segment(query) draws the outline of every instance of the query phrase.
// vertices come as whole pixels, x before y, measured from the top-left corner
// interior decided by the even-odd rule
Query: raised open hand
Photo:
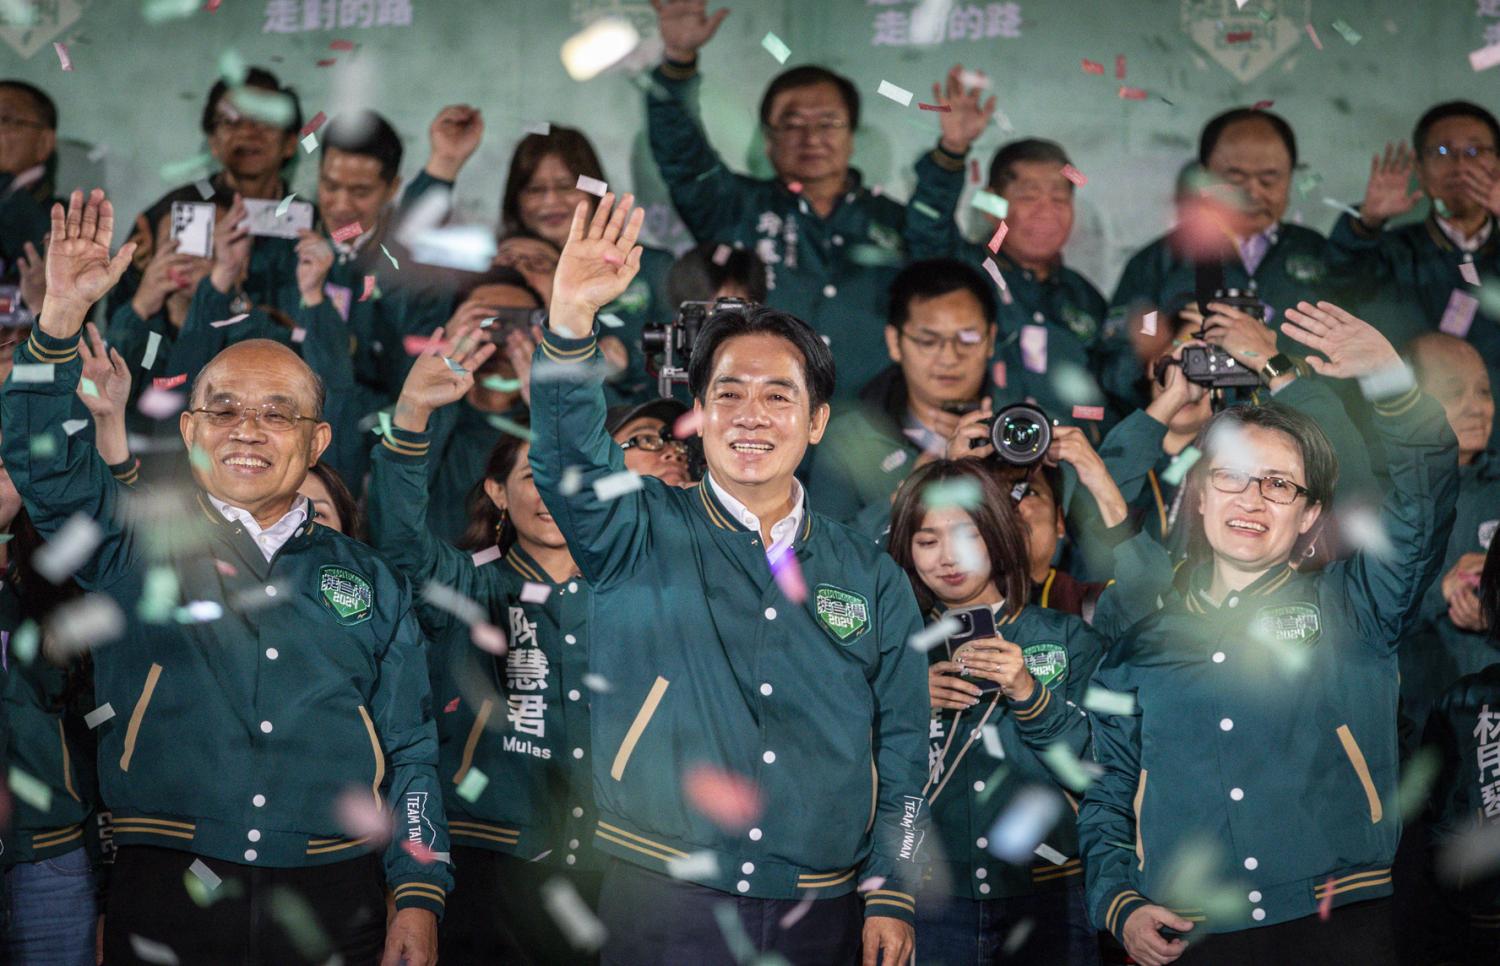
[[[1329,302],[1320,301],[1315,305],[1304,301],[1285,311],[1287,322],[1281,327],[1284,334],[1322,353],[1328,360],[1309,355],[1306,362],[1319,374],[1337,378],[1357,378],[1400,364],[1400,357],[1387,338],[1371,325]]]
[[[95,188],[86,199],[80,189],[72,192],[66,212],[60,203],[53,205],[51,213],[51,240],[46,251],[46,291],[42,315],[44,331],[58,337],[69,338],[77,334],[89,309],[115,285],[129,264],[135,245],[127,242],[111,259],[110,246],[114,221],[113,210],[102,189]]]
[[[78,396],[94,418],[100,420],[123,416],[129,398],[131,379],[129,368],[116,349],[106,346],[96,326],[89,322],[86,327],[86,338],[80,340],[78,348],[83,365],[82,376],[78,390]]]
[[[718,28],[729,13],[728,8],[722,8],[709,17],[706,12],[706,0],[652,0],[652,5],[658,15],[660,32],[664,43],[666,56],[673,61],[684,62],[693,60],[698,50],[712,39]]]
[[[632,195],[626,193],[616,206],[614,193],[606,193],[597,206],[591,220],[588,215],[588,202],[581,202],[575,210],[568,240],[558,261],[551,304],[551,325],[563,334],[573,337],[583,337],[592,329],[594,314],[625,291],[639,270],[642,250],[636,243],[644,218],[644,209],[634,209]]]
[[[448,105],[440,111],[429,127],[430,157],[427,167],[427,172],[444,180],[452,181],[480,144],[485,129],[480,110],[468,105]]]
[[[1410,211],[1422,196],[1421,189],[1409,190],[1414,158],[1409,148],[1403,143],[1387,144],[1383,155],[1377,154],[1372,158],[1371,171],[1364,200],[1361,207],[1361,220],[1370,227],[1378,227],[1387,220]]]
[[[983,88],[965,91],[962,78],[964,71],[962,65],[954,65],[947,74],[945,85],[933,84],[933,94],[936,105],[949,107],[949,111],[938,114],[942,133],[941,142],[944,149],[954,154],[966,154],[973,142],[984,133],[996,108],[997,98],[991,95],[987,103],[982,103]]]
[[[394,423],[402,429],[419,432],[425,430],[428,417],[435,410],[463,398],[474,386],[474,373],[496,350],[496,346],[477,334],[477,328],[462,332],[456,329],[450,333],[454,340],[451,346],[445,339],[445,329],[440,326],[434,331],[406,377],[397,402]]]

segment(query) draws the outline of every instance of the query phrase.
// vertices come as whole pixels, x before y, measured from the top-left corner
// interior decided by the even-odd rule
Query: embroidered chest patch
[[[373,598],[372,590],[368,580],[358,573],[336,566],[325,566],[319,570],[319,589],[323,600],[342,625],[354,625],[368,619],[371,613]]]
[[[1278,643],[1288,642],[1310,644],[1316,641],[1321,635],[1320,611],[1315,605],[1303,603],[1264,607],[1258,612],[1253,622],[1253,633],[1262,640]]]
[[[838,643],[845,645],[851,644],[867,630],[869,625],[869,603],[862,595],[825,585],[819,585],[815,592],[815,611],[818,620],[829,633],[833,635]]]
[[[1061,644],[1056,642],[1041,642],[1026,646],[1022,650],[1024,661],[1028,671],[1039,684],[1049,688],[1055,683],[1065,678],[1068,665],[1067,652]]]

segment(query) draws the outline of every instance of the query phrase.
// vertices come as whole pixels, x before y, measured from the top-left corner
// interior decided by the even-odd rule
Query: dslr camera
[[[688,301],[681,303],[674,319],[666,324],[649,324],[643,327],[641,342],[643,354],[649,358],[660,356],[656,368],[659,396],[673,397],[673,384],[687,384],[687,367],[697,338],[707,320],[720,311],[749,309],[753,303],[736,298],[720,298],[713,301]]]
[[[1041,409],[1028,403],[1016,403],[1003,408],[988,421],[990,429],[990,444],[994,447],[996,459],[1015,466],[1031,466],[1043,458],[1052,440],[1052,423]],[[971,404],[942,407],[948,411],[960,415],[977,408]],[[980,448],[985,444],[985,440],[974,440],[971,448]]]
[[[1207,344],[1184,347],[1180,363],[1170,358],[1157,359],[1153,374],[1159,384],[1165,386],[1168,367],[1179,364],[1188,381],[1209,389],[1253,388],[1262,384],[1259,374],[1243,366],[1221,347]],[[1197,282],[1196,302],[1205,321],[1211,313],[1208,304],[1219,302],[1263,321],[1267,316],[1267,307],[1253,292],[1224,287],[1223,265],[1216,263],[1200,263],[1196,269]],[[1204,330],[1201,326],[1195,338],[1204,339]]]

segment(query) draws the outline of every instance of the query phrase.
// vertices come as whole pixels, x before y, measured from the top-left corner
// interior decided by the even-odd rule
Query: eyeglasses
[[[787,139],[799,138],[813,132],[820,138],[827,139],[850,128],[848,120],[841,118],[823,118],[811,123],[801,120],[789,120],[768,126],[768,130],[777,137]]]
[[[246,418],[255,419],[260,426],[271,432],[285,432],[290,430],[300,421],[319,422],[314,418],[300,415],[291,407],[276,403],[272,403],[257,407],[249,407],[234,403],[220,403],[211,408],[203,407],[192,409],[190,413],[202,415],[216,428],[231,428],[239,426]]]
[[[1210,483],[1220,492],[1235,494],[1244,492],[1251,482],[1256,482],[1263,497],[1270,502],[1285,505],[1294,504],[1299,497],[1310,493],[1308,489],[1293,482],[1279,477],[1256,477],[1242,471],[1222,468],[1210,471]]]
[[[494,264],[498,266],[513,267],[523,271],[538,273],[550,273],[556,270],[558,263],[557,257],[546,254],[534,254],[502,250],[494,257]]]
[[[924,335],[915,336],[902,332],[901,337],[910,342],[919,353],[928,356],[937,356],[945,346],[951,345],[955,353],[962,356],[971,355],[984,350],[984,339],[979,329],[963,330],[951,336]]]
[[[40,122],[25,118],[9,115],[0,115],[0,129],[11,129],[30,128],[43,129],[47,126]]]
[[[1492,145],[1471,145],[1457,146],[1445,144],[1439,144],[1425,149],[1424,154],[1429,160],[1447,162],[1455,161],[1461,157],[1473,160],[1482,157],[1494,156],[1497,152],[1497,148]]]
[[[630,437],[623,442],[619,444],[622,450],[638,448],[648,452],[658,452],[670,446],[680,451],[686,451],[686,444],[679,439],[665,437],[658,433],[643,432]]]

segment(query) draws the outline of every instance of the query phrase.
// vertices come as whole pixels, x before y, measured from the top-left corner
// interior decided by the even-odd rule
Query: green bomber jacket
[[[597,334],[573,340],[548,331],[534,358],[531,462],[537,486],[594,591],[592,620],[612,620],[613,638],[590,648],[590,670],[602,679],[592,701],[595,795],[599,808],[595,845],[622,859],[735,895],[777,899],[833,897],[862,889],[866,915],[913,919],[928,811],[921,790],[929,705],[922,656],[907,645],[922,623],[908,580],[894,561],[852,531],[808,510],[792,547],[809,593],[800,605],[783,596],[768,566],[759,535],[740,525],[704,484],[679,490],[647,477],[639,489],[605,500],[594,492],[595,482],[624,472],[623,454],[605,431],[605,401],[597,375]],[[742,787],[746,780],[758,790],[759,805],[749,829],[704,813],[705,789]]]
[[[52,366],[51,381],[7,381],[3,391],[4,461],[37,527],[48,540],[79,515],[96,522],[101,540],[73,577],[86,592],[112,600],[124,617],[117,631],[93,642],[96,699],[117,713],[98,727],[100,792],[113,813],[115,842],[169,847],[251,866],[303,867],[356,857],[370,840],[341,826],[338,804],[364,797],[390,804],[392,832],[384,867],[398,907],[424,907],[440,915],[451,882],[424,645],[407,582],[369,547],[315,523],[301,525],[268,563],[245,528],[222,517],[201,492],[180,500],[182,514],[166,523],[127,525],[125,519],[162,511],[163,494],[132,500],[87,443],[58,431],[82,373],[75,340],[56,340],[37,328],[17,356],[18,364]],[[139,613],[148,582],[154,587],[174,583],[181,606],[164,617]]]
[[[1158,610],[1116,635],[1095,676],[1094,685],[1133,698],[1131,714],[1092,712],[1094,753],[1104,772],[1086,791],[1078,819],[1092,921],[1119,937],[1130,914],[1145,903],[1165,904],[1196,924],[1195,933],[1236,931],[1314,915],[1325,901],[1335,906],[1389,894],[1400,820],[1396,806],[1398,673],[1396,649],[1442,559],[1457,492],[1456,444],[1440,405],[1413,387],[1396,398],[1376,402],[1377,425],[1387,453],[1391,485],[1380,519],[1392,549],[1388,554],[1365,550],[1315,573],[1279,566],[1216,605],[1204,593],[1213,563],[1182,567]]]

